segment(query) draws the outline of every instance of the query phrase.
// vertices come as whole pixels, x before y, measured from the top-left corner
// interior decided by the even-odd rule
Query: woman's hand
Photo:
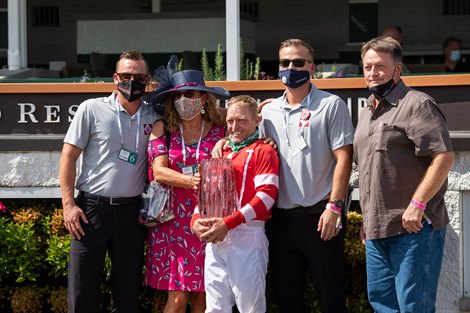
[[[201,176],[199,172],[197,172],[192,176],[191,176],[189,184],[189,188],[194,190],[198,190],[198,188],[201,182]]]

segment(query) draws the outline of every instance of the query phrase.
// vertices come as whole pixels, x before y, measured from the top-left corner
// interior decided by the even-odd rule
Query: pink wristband
[[[334,205],[330,203],[327,203],[326,205],[326,209],[330,210],[338,214],[341,214],[342,210],[341,208],[337,207]]]
[[[417,200],[413,199],[412,199],[410,203],[413,206],[420,209],[420,210],[424,211],[426,208],[426,204]]]

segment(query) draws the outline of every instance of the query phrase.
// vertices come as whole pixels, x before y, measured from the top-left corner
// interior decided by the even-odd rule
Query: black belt
[[[299,207],[288,209],[277,208],[277,207],[273,208],[272,213],[275,216],[296,217],[312,215],[318,214],[323,212],[328,202],[327,200],[323,200],[311,206],[307,207]]]
[[[92,194],[87,192],[79,191],[78,196],[79,197],[83,197],[83,198],[95,200],[103,204],[108,205],[117,206],[122,205],[135,204],[140,202],[141,201],[141,197],[140,196],[130,197],[108,197]]]

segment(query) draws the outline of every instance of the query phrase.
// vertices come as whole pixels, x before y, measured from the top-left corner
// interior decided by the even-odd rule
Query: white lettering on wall
[[[347,101],[346,103],[351,117],[352,115],[352,99],[353,98],[349,97],[348,96]]]
[[[58,116],[58,112],[60,112],[60,106],[57,105],[53,106],[54,105],[49,106],[45,105],[47,106],[44,106],[46,110],[46,120],[43,122],[48,123],[60,123],[60,116]],[[56,119],[51,119],[54,118]]]
[[[357,103],[357,107],[358,117],[363,108],[367,106],[367,98],[365,97],[359,97]]]
[[[70,115],[69,114],[68,120],[69,124],[71,122],[73,117],[75,114],[77,110],[79,105],[74,105],[70,106],[68,111]]]
[[[34,104],[30,103],[18,103],[18,105],[20,108],[20,121],[19,119],[18,123],[27,123],[26,118],[27,115],[32,123],[39,123],[33,114],[36,110],[36,108]],[[27,111],[27,108],[29,108],[29,111]]]

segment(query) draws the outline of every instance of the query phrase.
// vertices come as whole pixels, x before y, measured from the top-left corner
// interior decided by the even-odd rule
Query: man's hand
[[[85,214],[81,208],[77,206],[73,200],[69,205],[64,205],[63,213],[64,221],[65,226],[71,235],[73,239],[77,239],[80,240],[85,234],[80,222],[80,218],[84,223],[89,224]]]
[[[338,214],[328,209],[325,209],[320,218],[318,225],[317,231],[321,231],[321,239],[325,240],[326,241],[331,239],[339,233],[340,229],[338,223],[338,218],[341,218],[340,214]]]
[[[263,107],[267,104],[271,103],[274,99],[275,98],[269,98],[265,100],[258,104],[258,113],[261,113]]]
[[[212,225],[213,224],[209,222],[208,219],[207,219],[200,218],[195,221],[194,222],[192,229],[192,231],[196,236],[202,240],[201,236],[208,231],[209,231]]]
[[[264,143],[267,144],[271,145],[276,151],[277,149],[277,145],[275,141],[270,137],[265,137],[264,139]],[[262,139],[264,138],[259,138]]]
[[[221,158],[224,150],[226,149],[229,141],[228,142],[228,137],[223,137],[225,138],[220,139],[215,145],[212,150],[212,158]]]
[[[418,233],[421,229],[423,226],[422,221],[424,213],[421,209],[415,207],[410,204],[405,211],[402,216],[402,224],[405,229],[408,233]]]
[[[200,238],[204,241],[208,243],[210,242],[213,243],[217,243],[223,241],[228,232],[228,229],[223,219],[224,218],[209,218],[211,219],[207,219],[210,224],[211,222],[212,226],[209,231],[205,232]]]

